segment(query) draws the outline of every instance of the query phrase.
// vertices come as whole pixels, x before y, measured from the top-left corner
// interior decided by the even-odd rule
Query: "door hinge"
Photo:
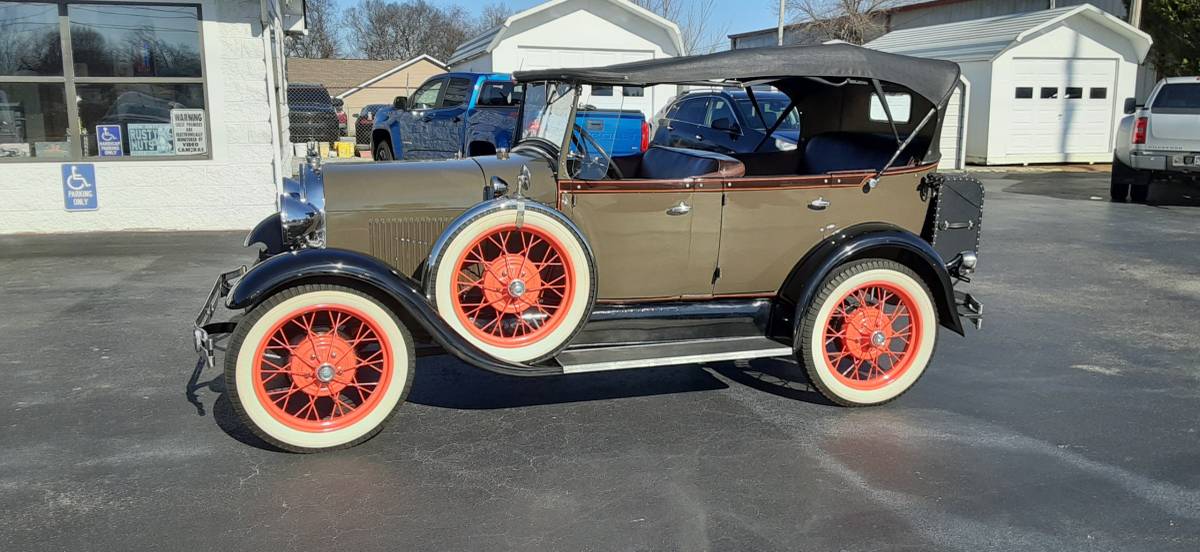
[[[714,272],[712,278],[712,284],[716,283],[720,277],[721,272],[719,266],[714,269]]]

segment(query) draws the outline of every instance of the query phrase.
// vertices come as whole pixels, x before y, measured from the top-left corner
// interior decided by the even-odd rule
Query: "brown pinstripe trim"
[[[848,171],[822,175],[721,178],[701,178],[674,180],[658,180],[636,179],[612,181],[559,180],[558,185],[559,192],[584,193],[654,193],[691,191],[695,192],[754,191],[841,187],[861,187],[874,173],[870,171]],[[936,165],[931,163],[887,170],[882,176],[890,176],[923,172],[933,169]]]

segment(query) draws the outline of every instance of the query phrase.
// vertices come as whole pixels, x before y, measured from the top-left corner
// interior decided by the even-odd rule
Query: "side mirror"
[[[1128,115],[1134,114],[1137,109],[1136,99],[1131,97],[1132,98],[1126,98],[1124,102],[1124,113]]]
[[[740,129],[737,124],[728,118],[722,117],[712,121],[711,126],[714,129],[728,132],[734,134],[740,134]]]
[[[340,98],[336,98],[332,99],[332,105],[337,108],[343,108],[344,106],[344,100]]]
[[[392,103],[392,107],[397,110],[402,111],[407,110],[407,97],[403,96],[396,96]]]

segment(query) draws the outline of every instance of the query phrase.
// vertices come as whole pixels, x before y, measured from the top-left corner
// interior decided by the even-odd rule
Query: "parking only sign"
[[[98,209],[98,199],[94,164],[63,164],[62,174],[65,210],[70,211],[85,211]]]
[[[98,125],[96,128],[96,136],[98,151],[100,157],[119,157],[123,156],[121,125]]]

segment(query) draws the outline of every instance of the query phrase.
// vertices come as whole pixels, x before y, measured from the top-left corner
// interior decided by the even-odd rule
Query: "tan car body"
[[[610,302],[775,295],[799,260],[817,243],[842,229],[865,222],[886,222],[919,235],[929,206],[918,185],[934,165],[893,168],[882,175],[875,190],[865,191],[871,171],[802,176],[597,181],[557,180],[549,162],[515,153],[505,160],[495,156],[437,162],[330,165],[324,169],[328,246],[362,252],[384,260],[400,272],[417,277],[435,241],[454,218],[482,199],[483,187],[493,176],[515,183],[523,167],[529,167],[532,178],[526,197],[558,208],[578,226],[593,249],[597,265],[598,300]],[[667,212],[681,204],[690,210],[677,216]]]

